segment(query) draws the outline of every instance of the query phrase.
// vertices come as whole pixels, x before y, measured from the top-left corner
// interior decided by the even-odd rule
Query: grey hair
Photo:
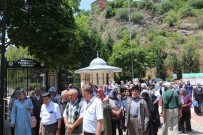
[[[78,90],[74,88],[72,88],[68,91],[71,93],[78,95]]]
[[[64,90],[61,92],[61,96],[63,96],[69,93],[69,91],[68,90]]]
[[[88,93],[91,94],[93,94],[94,91],[93,86],[89,85],[85,85],[85,87],[84,85],[82,89]]]

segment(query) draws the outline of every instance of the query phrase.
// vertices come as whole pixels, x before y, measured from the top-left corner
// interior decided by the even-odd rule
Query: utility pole
[[[130,0],[128,0],[128,9],[129,17],[128,15],[129,19],[128,17],[129,21],[129,35],[130,41],[131,55],[131,66],[132,78],[132,82],[134,78],[134,66],[133,57],[132,44],[132,38],[131,25],[131,17],[130,4]]]
[[[6,49],[5,45],[6,35],[6,22],[7,18],[6,20],[7,12],[7,0],[3,0],[3,10],[2,27],[2,38],[1,42],[2,40],[1,51],[1,80],[0,97],[0,117],[1,115],[0,120],[0,130],[1,128],[0,134],[3,135],[4,133],[4,99],[3,99],[5,95],[5,87],[6,71],[6,64],[5,53]]]

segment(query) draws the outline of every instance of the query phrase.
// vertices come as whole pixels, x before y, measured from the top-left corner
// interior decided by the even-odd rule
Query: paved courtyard
[[[192,135],[203,135],[203,115],[199,116],[194,113],[194,109],[192,107],[191,110],[191,119],[192,133],[189,134]],[[162,135],[161,134],[162,129],[160,127],[158,134],[158,135]],[[169,135],[173,135],[172,131],[170,129],[169,131]],[[185,134],[179,134],[182,135],[187,135]]]

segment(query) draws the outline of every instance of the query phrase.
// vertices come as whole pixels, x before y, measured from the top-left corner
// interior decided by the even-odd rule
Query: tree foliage
[[[99,34],[95,28],[90,28],[88,24],[88,16],[84,14],[79,14],[81,15],[76,16],[76,23],[78,27],[77,32],[77,39],[76,39],[78,44],[72,49],[73,55],[74,53],[73,61],[77,61],[76,65],[74,65],[75,68],[79,68],[84,67],[89,65],[91,60],[92,60],[95,58],[98,50],[99,52],[103,45],[103,40],[101,39],[101,35]],[[100,55],[100,52],[99,53]]]
[[[20,48],[18,48],[14,46],[8,46],[7,50],[5,55],[7,59],[7,61],[14,61],[24,58],[33,58],[33,56],[29,55],[28,49],[26,48],[18,47]]]
[[[68,67],[70,62],[72,62],[72,51],[73,46],[77,45],[76,38],[76,33],[75,31],[77,27],[75,23],[73,12],[74,13],[78,11],[78,7],[79,1],[69,0],[62,1],[62,0],[58,1],[54,1],[50,0],[46,1],[37,0],[33,1],[27,1],[27,3],[22,0],[10,0],[9,3],[9,10],[8,18],[9,16],[8,31],[8,35],[12,44],[26,48],[27,47],[30,54],[35,56],[42,61],[47,65],[55,69],[59,67]]]
[[[188,44],[186,44],[184,50],[182,58],[183,62],[182,60],[183,69],[183,73],[196,73],[200,71],[200,55],[197,48],[195,48],[195,46],[190,43]]]
[[[115,66],[122,67],[124,74],[128,75],[129,77],[132,73],[131,74],[132,68],[131,64],[132,66],[131,58],[133,58],[134,76],[140,78],[142,78],[144,75],[145,77],[145,72],[147,67],[151,66],[151,62],[150,60],[153,55],[153,54],[149,52],[145,49],[143,47],[139,46],[134,42],[136,41],[132,41],[132,51],[130,45],[130,40],[128,35],[125,35],[124,39],[113,45],[113,52],[111,56],[109,61],[110,63],[111,64]]]

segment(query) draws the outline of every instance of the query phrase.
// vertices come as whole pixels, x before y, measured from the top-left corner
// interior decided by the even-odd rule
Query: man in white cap
[[[181,103],[177,93],[172,90],[171,87],[172,86],[170,82],[165,82],[163,85],[165,89],[165,91],[163,95],[163,121],[164,119],[162,130],[162,135],[168,135],[168,128],[170,124],[173,130],[173,135],[178,135],[179,133],[178,127],[178,123],[179,115],[180,117],[182,113],[181,110]]]

